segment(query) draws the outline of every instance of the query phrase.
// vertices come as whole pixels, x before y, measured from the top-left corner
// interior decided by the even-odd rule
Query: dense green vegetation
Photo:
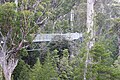
[[[57,80],[120,80],[120,23],[120,3],[115,0],[97,0],[94,4],[94,15],[93,26],[91,32],[88,31],[87,22],[87,10],[88,10],[86,6],[88,5],[87,0],[18,0],[18,5],[16,5],[14,0],[1,0],[0,3],[0,66],[1,64],[0,71],[0,80]],[[44,42],[36,43],[31,43],[35,36],[30,34],[45,33],[75,33],[73,32],[83,33],[83,38],[71,41],[67,40],[63,37],[57,39],[57,41]],[[94,44],[91,49],[89,47],[90,43],[94,40]],[[11,74],[10,79],[6,78],[8,72],[12,73]],[[32,47],[39,49],[32,51],[26,51],[32,49]],[[94,35],[91,39],[91,33],[93,29]],[[3,65],[4,61],[2,60],[6,60],[5,65]],[[25,39],[28,42],[24,42]]]

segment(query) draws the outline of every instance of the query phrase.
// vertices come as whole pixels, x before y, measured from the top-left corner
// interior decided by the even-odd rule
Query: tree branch
[[[36,21],[36,24],[42,24],[47,18],[48,17],[45,18],[41,21],[40,22]]]

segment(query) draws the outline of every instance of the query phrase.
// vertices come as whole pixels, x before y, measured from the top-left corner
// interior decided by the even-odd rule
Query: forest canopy
[[[120,0],[0,0],[0,80],[120,80],[120,22]]]

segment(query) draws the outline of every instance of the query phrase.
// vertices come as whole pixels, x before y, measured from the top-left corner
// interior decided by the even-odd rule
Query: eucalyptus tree
[[[86,80],[86,77],[88,65],[90,59],[89,55],[90,56],[89,52],[92,47],[94,44],[94,26],[93,22],[94,16],[94,0],[87,0],[87,19],[86,23],[88,36],[87,48],[86,59],[85,63],[84,76],[84,80]]]
[[[36,33],[39,25],[43,23],[46,18],[47,20],[47,9],[46,9],[49,3],[49,0],[41,1],[30,1],[22,0],[18,2],[17,12],[15,3],[6,2],[0,5],[0,64],[2,68],[4,75],[5,79],[7,80],[11,80],[11,76],[14,70],[17,65],[19,59],[20,51],[20,49],[21,51],[24,47],[25,49],[24,40],[26,40],[31,43],[32,39],[30,34]]]

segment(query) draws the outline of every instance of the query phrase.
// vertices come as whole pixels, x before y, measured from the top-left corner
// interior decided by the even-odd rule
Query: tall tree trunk
[[[0,51],[0,65],[2,69],[1,68],[1,72],[3,72],[5,79],[6,80],[11,80],[11,76],[16,66],[17,66],[18,60],[19,59],[15,58],[15,54],[14,53],[12,54],[11,52],[11,55],[7,54],[7,47],[6,42],[8,37],[7,36],[5,37],[2,36],[4,41],[3,46]],[[18,5],[18,0],[15,0],[16,8]],[[17,12],[17,7],[16,10]],[[8,57],[8,55],[9,55],[9,56]]]
[[[87,44],[87,48],[86,59],[85,63],[84,76],[84,80],[86,80],[87,73],[88,67],[89,55],[89,51],[92,47],[94,43],[94,37],[93,39],[94,34],[93,25],[94,11],[94,0],[87,0],[87,24],[86,25],[88,30],[87,30],[89,42],[88,40]]]
[[[11,76],[16,66],[17,66],[18,60],[11,59],[10,61],[9,59],[9,62],[6,60],[2,62],[2,67],[5,79],[7,80],[11,80]]]
[[[74,15],[74,11],[75,10],[71,9],[70,16],[70,23],[73,28]]]
[[[71,30],[73,33],[74,22],[73,24],[74,20],[74,11],[75,10],[71,9],[70,16],[70,22]]]
[[[7,69],[4,69],[4,74],[5,80],[11,80],[11,74],[8,70],[7,72]]]
[[[13,51],[12,53],[7,54],[6,47],[3,47],[1,51],[0,49],[0,65],[4,74],[5,80],[11,80],[11,76],[14,70],[18,63],[18,60],[17,51]]]

